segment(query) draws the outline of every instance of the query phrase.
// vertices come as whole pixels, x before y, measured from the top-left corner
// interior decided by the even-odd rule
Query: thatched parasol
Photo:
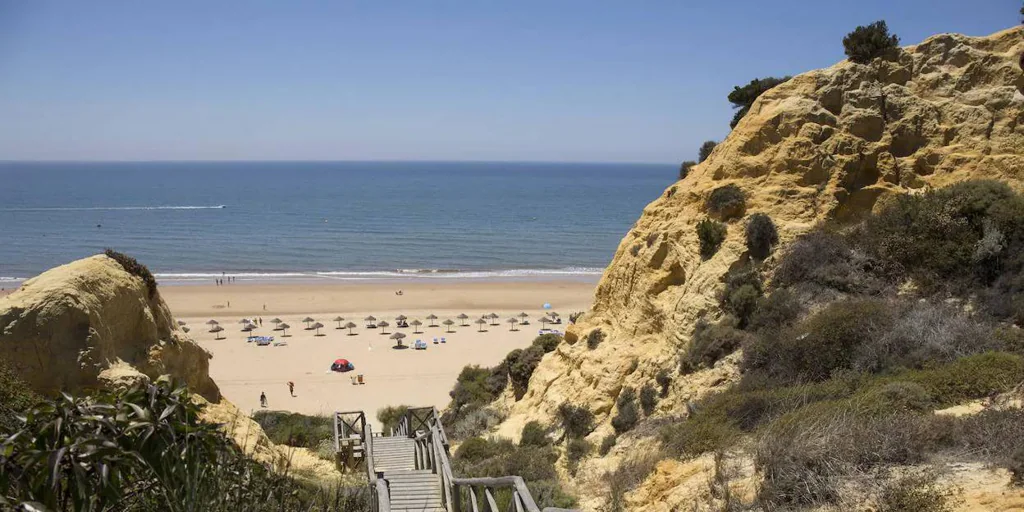
[[[290,325],[286,323],[283,322],[278,325],[278,330],[279,328],[282,332],[282,337],[287,336],[287,331],[290,327]]]
[[[341,316],[337,316],[332,320],[338,323],[337,329],[343,329],[342,323],[345,319]]]
[[[491,325],[497,325],[497,320],[500,316],[496,313],[492,312],[491,314],[487,316],[491,321]]]
[[[426,317],[429,322],[429,326],[432,327],[436,327],[436,322],[435,322],[438,318],[435,314],[431,314]]]
[[[396,340],[398,346],[402,346],[402,341],[406,336],[404,333],[398,332],[391,335],[390,339]]]
[[[397,316],[396,315],[395,320],[399,322],[407,320],[407,316],[401,314]]]
[[[551,321],[548,317],[544,316],[541,316],[539,320],[541,323],[543,329],[545,324],[551,322]]]
[[[182,331],[186,333],[190,332],[190,327],[186,326],[182,326]]]
[[[182,320],[178,320],[177,323],[180,326],[185,326],[186,324],[186,322]]]
[[[215,333],[215,339],[219,340],[223,338],[219,335],[225,329],[219,325],[216,325],[209,331]]]
[[[470,317],[464,313],[460,313],[457,317],[460,321],[460,325],[462,326],[466,326],[465,321]]]
[[[355,334],[351,330],[358,326],[356,324],[352,322],[348,322],[345,326],[345,328],[349,330],[349,336],[353,335]]]
[[[510,331],[515,331],[516,329],[516,324],[518,324],[518,320],[517,319],[513,317],[506,320],[506,322],[510,324]]]
[[[484,318],[480,318],[475,321],[475,322],[478,326],[478,332],[483,332],[483,326],[487,324],[488,322]]]
[[[446,332],[451,333],[451,326],[455,324],[454,320],[448,319],[447,319],[442,322],[446,327]]]
[[[409,323],[414,327],[414,333],[419,333],[419,327],[423,324],[420,320],[416,319]]]
[[[321,332],[320,334],[320,329],[325,327],[324,326],[321,322],[316,322],[310,327],[315,330],[315,336],[322,336]]]
[[[311,324],[312,323],[316,321],[314,318],[308,316],[302,320],[306,325],[306,330],[310,330],[312,329]]]
[[[381,329],[381,334],[387,334],[386,332],[386,328],[390,325],[387,321],[381,321],[377,324]]]

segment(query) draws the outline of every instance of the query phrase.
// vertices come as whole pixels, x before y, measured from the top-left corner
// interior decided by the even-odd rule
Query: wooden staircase
[[[373,433],[362,411],[335,413],[334,423],[335,447],[339,462],[350,467],[364,465],[374,502],[373,508],[378,512],[499,512],[496,499],[500,490],[507,498],[508,510],[518,512],[540,512],[522,478],[515,476],[492,478],[453,478],[447,438],[435,408],[410,408],[397,427],[387,436]],[[545,508],[543,512],[553,512],[560,509]]]

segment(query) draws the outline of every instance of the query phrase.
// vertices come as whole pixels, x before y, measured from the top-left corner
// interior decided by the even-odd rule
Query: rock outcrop
[[[332,464],[304,450],[273,445],[259,425],[220,395],[218,387],[208,374],[210,354],[191,339],[175,322],[168,307],[157,293],[151,297],[143,280],[125,271],[119,263],[104,255],[97,255],[57,267],[23,283],[19,289],[0,300],[0,359],[43,396],[61,392],[81,393],[96,389],[130,385],[135,382],[154,380],[162,375],[170,375],[187,384],[204,404],[204,420],[218,424],[252,459],[305,478],[326,481],[339,476]]]
[[[622,241],[597,288],[593,307],[566,335],[567,342],[541,361],[522,400],[502,404],[510,413],[497,434],[515,438],[524,423],[532,419],[551,423],[559,403],[587,404],[601,423],[590,439],[596,442],[611,431],[608,422],[621,387],[651,384],[661,369],[675,376],[668,397],[659,404],[660,411],[686,411],[682,404],[729,382],[736,376],[734,359],[721,362],[714,369],[683,377],[677,374],[679,352],[688,344],[696,320],[720,315],[717,297],[727,272],[745,258],[744,226],[751,213],[767,213],[779,228],[780,243],[776,252],[823,220],[852,221],[876,208],[894,194],[919,191],[971,178],[996,178],[1020,189],[1024,185],[1024,79],[1018,60],[1024,50],[1024,29],[1018,27],[985,37],[944,34],[903,49],[894,61],[877,60],[866,65],[843,61],[829,68],[804,73],[764,93],[728,137],[717,146],[709,158],[646,207],[640,219]],[[738,186],[746,196],[745,209],[740,217],[725,219],[729,232],[720,250],[707,261],[700,256],[695,224],[709,215],[705,203],[712,191],[729,184]],[[599,327],[607,338],[593,350],[578,340]]]
[[[105,381],[115,385],[141,378],[155,378],[166,373],[182,380],[195,392],[214,402],[221,400],[219,390],[208,374],[210,354],[194,342],[176,325],[168,308],[158,294],[150,298],[143,280],[125,271],[119,263],[104,255],[98,255],[57,267],[27,281],[16,291],[0,300],[0,357],[37,391],[46,395],[62,391],[75,392],[101,387]]]

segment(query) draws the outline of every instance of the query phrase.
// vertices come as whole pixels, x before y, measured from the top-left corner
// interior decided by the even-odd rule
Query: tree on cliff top
[[[786,76],[781,78],[775,77],[769,77],[753,79],[745,86],[735,86],[732,92],[728,96],[728,101],[733,104],[733,108],[738,109],[730,123],[730,127],[734,128],[739,122],[749,111],[755,100],[763,93],[775,86],[789,80],[791,76]]]
[[[898,51],[899,40],[898,36],[889,33],[885,20],[880,20],[866,26],[859,26],[844,37],[843,42],[845,53],[850,61],[861,64],[865,64],[879,57],[890,57],[895,55]]]

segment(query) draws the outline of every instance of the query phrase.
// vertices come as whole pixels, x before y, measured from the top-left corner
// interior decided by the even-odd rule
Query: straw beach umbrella
[[[271,323],[275,324],[275,326],[274,330],[281,330],[280,325],[284,322],[279,318],[275,318],[271,320]]]
[[[396,340],[397,344],[398,347],[402,347],[402,341],[406,336],[404,333],[398,332],[390,336],[390,339]]]
[[[387,334],[386,332],[386,328],[390,325],[388,322],[384,321],[380,321],[377,325],[381,328],[381,334]]]
[[[510,324],[510,331],[516,331],[516,324],[518,324],[518,320],[513,317],[506,320],[506,322]]]
[[[493,325],[498,325],[497,320],[501,317],[496,313],[493,312],[485,317],[488,318],[492,321],[490,325],[495,326]]]
[[[484,318],[480,318],[475,321],[475,322],[478,326],[478,332],[482,332],[484,331],[483,326],[487,324],[488,322]]]
[[[337,316],[332,320],[338,323],[337,329],[342,329],[344,328],[342,324],[342,323],[345,319],[341,316]]]
[[[177,323],[180,326],[185,326],[186,324],[186,322],[182,320],[178,320]]]
[[[460,313],[457,317],[460,321],[460,325],[462,326],[466,326],[465,321],[470,317],[464,313]]]
[[[311,324],[312,323],[316,321],[314,318],[308,316],[302,320],[306,325],[306,330],[310,330],[312,329]]]
[[[316,330],[315,336],[322,336],[321,332],[320,334],[320,329],[324,327],[323,323],[317,322],[312,325],[312,329]]]
[[[528,319],[529,315],[525,312],[522,312],[518,315],[520,319],[520,323],[524,325],[529,325],[529,321]]]
[[[364,320],[368,324],[375,324],[377,319],[374,316],[370,315],[371,316],[367,316]]]
[[[426,317],[429,322],[429,327],[436,327],[436,321],[438,318],[435,314],[431,314]]]
[[[358,326],[356,324],[352,322],[348,322],[345,326],[345,328],[349,330],[349,336],[356,335],[351,330]]]
[[[414,334],[419,333],[419,328],[422,324],[421,320],[415,319],[409,323],[413,326],[414,330]]]
[[[284,337],[288,336],[287,333],[287,329],[289,329],[290,325],[286,323],[283,322],[278,325],[278,327],[282,332],[282,337]]]
[[[544,316],[543,316],[538,320],[541,322],[542,328],[545,328],[547,326],[544,324],[551,322],[551,321],[548,317]]]
[[[210,332],[215,333],[215,340],[219,340],[223,338],[219,335],[225,329],[219,325],[215,325],[210,331]]]
[[[182,326],[182,331],[186,333],[190,332],[190,327],[186,326]]]
[[[407,320],[407,316],[401,314],[396,317],[395,316],[395,320],[398,322],[401,322]]]
[[[213,319],[212,319],[205,323],[210,326],[210,331],[208,332],[215,332],[213,329],[219,326],[219,322]]]
[[[454,320],[448,319],[447,319],[442,322],[446,327],[446,331],[447,333],[451,333],[451,326],[455,324]]]

